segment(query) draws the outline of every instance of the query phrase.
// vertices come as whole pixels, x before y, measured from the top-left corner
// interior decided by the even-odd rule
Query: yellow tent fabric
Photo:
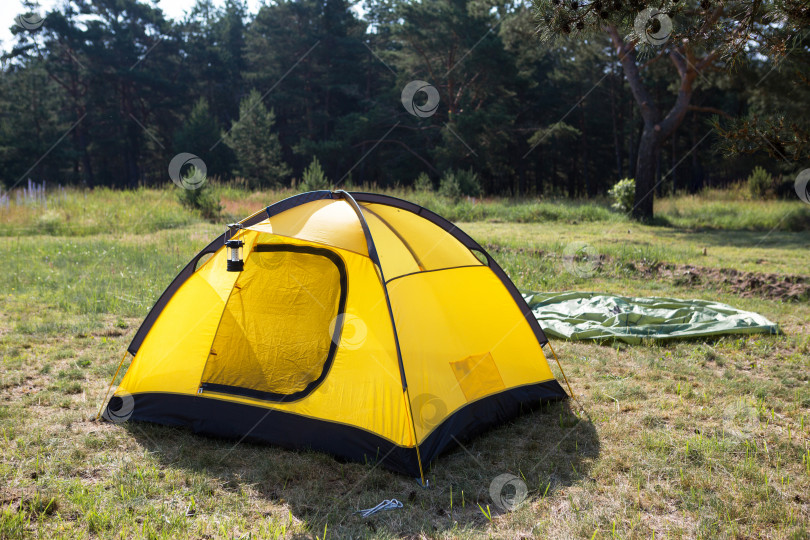
[[[357,461],[377,461],[395,471],[424,478],[424,468],[444,450],[543,401],[562,399],[567,396],[552,374],[543,352],[546,337],[523,298],[496,262],[471,238],[432,212],[402,200],[377,194],[321,191],[293,196],[243,220],[233,239],[244,241],[242,272],[226,270],[225,234],[213,241],[183,269],[153,307],[127,350],[135,357],[106,409],[105,418],[136,420],[191,427],[195,432],[262,441],[293,448],[312,448]]]

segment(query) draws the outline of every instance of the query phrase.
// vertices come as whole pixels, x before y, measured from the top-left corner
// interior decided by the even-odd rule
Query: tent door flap
[[[337,253],[326,248],[288,244],[257,244],[251,252],[226,304],[201,377],[200,392],[214,392],[279,402],[299,399],[311,393],[326,377],[335,355],[343,327],[341,314],[345,311],[347,280],[346,265]]]

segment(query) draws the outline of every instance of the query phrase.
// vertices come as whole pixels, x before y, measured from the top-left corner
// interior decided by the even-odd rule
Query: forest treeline
[[[44,16],[39,27],[16,25],[14,47],[3,56],[0,84],[0,179],[7,189],[21,179],[93,186],[130,187],[166,183],[169,161],[182,151],[202,158],[209,177],[242,178],[251,189],[291,184],[316,158],[332,183],[410,185],[426,173],[434,183],[447,172],[477,179],[483,194],[586,196],[602,195],[621,178],[633,177],[643,122],[608,35],[540,41],[532,5],[524,2],[468,0],[369,0],[360,11],[345,0],[279,0],[249,14],[243,2],[229,0],[219,9],[202,0],[180,21],[171,21],[150,3],[133,0],[72,0]],[[775,111],[807,115],[806,103],[796,103],[795,81],[774,67],[772,59],[754,50],[735,59],[736,66],[699,73],[685,120],[656,152],[657,193],[721,185],[746,177],[756,164],[776,174],[793,172],[790,165],[765,154],[725,155],[710,121]],[[665,108],[677,98],[677,75],[669,62],[657,62],[654,50],[641,57],[644,85]],[[439,96],[434,111],[429,91],[417,93],[411,112],[403,104],[403,91],[411,81],[425,81]]]

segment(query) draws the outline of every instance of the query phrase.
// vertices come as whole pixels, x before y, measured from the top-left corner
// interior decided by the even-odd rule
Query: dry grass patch
[[[601,290],[630,295],[692,297],[717,300],[759,312],[781,325],[786,335],[729,337],[714,340],[633,346],[571,342],[553,343],[579,400],[540,407],[441,456],[428,470],[431,488],[423,491],[414,480],[368,464],[340,463],[330,456],[197,436],[180,429],[137,423],[114,425],[93,421],[101,401],[126,347],[152,303],[190,257],[223,229],[182,214],[173,200],[148,191],[147,200],[161,211],[132,230],[81,230],[94,236],[0,236],[0,247],[17,255],[0,261],[0,513],[0,538],[464,538],[810,538],[810,305],[807,301],[781,302],[756,296],[742,298],[716,283],[695,286],[631,271],[625,264],[655,261],[741,269],[806,276],[806,234],[774,232],[766,244],[756,234],[707,232],[695,236],[671,228],[634,226],[631,233],[604,242],[612,261],[587,280],[566,272],[560,258],[538,256],[536,250],[560,251],[571,238],[594,243],[605,236],[605,223],[564,224],[569,217],[603,213],[573,206],[562,210],[556,222],[537,225],[506,223],[462,225],[478,239],[504,248],[494,255],[520,287],[533,290]],[[508,472],[526,485],[526,499],[511,512],[499,508],[489,493],[492,480]],[[405,506],[364,519],[353,513],[393,497]],[[89,207],[101,220],[119,195],[102,191]],[[554,205],[514,208],[504,201],[493,201],[484,212],[541,212]],[[265,194],[249,197],[223,194],[237,202],[229,211],[248,214]],[[19,210],[14,226],[29,226],[34,212]]]
[[[423,491],[415,481],[368,464],[340,463],[329,456],[196,436],[184,430],[146,424],[109,425],[92,420],[108,379],[136,325],[117,335],[115,318],[109,317],[94,333],[62,337],[28,335],[29,346],[16,349],[17,360],[4,356],[5,380],[0,395],[0,434],[3,507],[0,522],[1,537],[62,536],[239,537],[249,532],[256,536],[326,538],[465,537],[519,538],[624,537],[628,538],[741,536],[800,537],[807,532],[810,482],[807,460],[809,408],[807,338],[776,336],[721,339],[709,344],[633,347],[558,342],[557,348],[583,408],[576,401],[542,407],[439,458],[428,473],[432,487]],[[526,485],[528,498],[511,513],[497,508],[488,492],[491,481],[502,472],[517,475]],[[406,508],[362,519],[352,512],[395,496]]]

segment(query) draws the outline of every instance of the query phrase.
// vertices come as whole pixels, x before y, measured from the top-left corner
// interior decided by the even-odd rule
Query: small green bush
[[[302,180],[299,186],[299,190],[303,192],[322,190],[329,189],[329,182],[317,157],[314,157],[311,163],[304,171]]]
[[[467,170],[449,170],[445,172],[441,179],[440,183],[439,194],[454,200],[458,200],[463,196],[478,197],[483,193],[479,176],[471,168]]]
[[[201,216],[205,219],[212,221],[218,219],[223,208],[208,183],[203,183],[198,189],[190,189],[180,188],[178,195],[179,202],[184,206],[190,209],[199,211]],[[184,180],[192,185],[198,185],[199,181],[196,176],[198,173],[193,166],[186,176]]]
[[[749,192],[752,198],[757,199],[767,199],[773,186],[773,177],[763,168],[757,165],[749,176],[747,180]]]
[[[482,193],[482,188],[480,178],[477,173],[474,172],[472,168],[465,170],[460,170],[456,172],[456,176],[459,182],[460,187],[463,194],[464,195],[472,197],[480,197]]]
[[[425,193],[433,191],[433,183],[428,174],[422,171],[416,179],[414,183],[414,190],[416,191]]]
[[[62,228],[62,225],[64,221],[63,217],[57,212],[53,210],[47,210],[42,214],[41,214],[37,220],[37,226],[43,233],[53,235],[58,234]]]
[[[452,171],[447,171],[442,177],[440,181],[439,191],[439,195],[445,197],[454,201],[458,201],[462,196],[461,188],[458,180]]]
[[[630,178],[624,178],[617,183],[607,192],[613,201],[612,208],[625,212],[629,212],[633,209],[635,202],[635,180]]]

